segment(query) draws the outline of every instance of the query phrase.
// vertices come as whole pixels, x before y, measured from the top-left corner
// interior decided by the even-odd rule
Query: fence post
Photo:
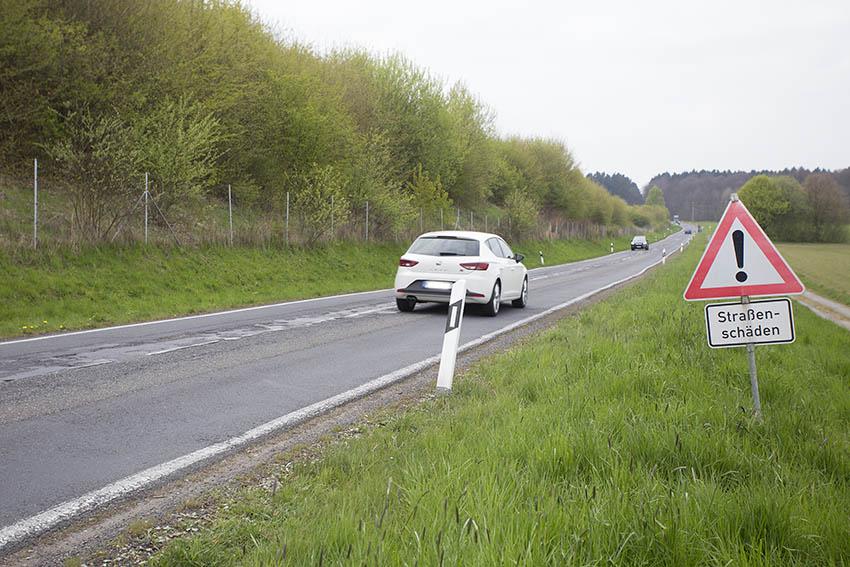
[[[233,233],[232,210],[232,195],[231,186],[229,183],[228,188],[228,192],[229,214],[230,238],[230,246],[233,247]]]
[[[442,231],[444,227],[443,214],[443,209],[441,206],[440,211],[440,230]]]
[[[420,233],[422,233],[424,231],[423,226],[423,209],[424,208],[420,207]]]
[[[286,193],[286,208],[285,241],[288,246],[289,240],[289,220],[290,198],[290,194],[288,190]]]
[[[149,243],[148,242],[148,218],[149,214],[148,209],[149,182],[149,175],[147,171],[145,174],[145,194],[144,192],[145,200],[145,224],[144,222],[145,230],[145,244]]]
[[[335,196],[331,195],[331,219],[330,236],[332,242],[334,238],[334,197]]]
[[[34,230],[33,237],[34,249],[37,249],[37,226],[38,194],[38,169],[37,158],[34,158]]]
[[[470,211],[470,230],[474,230],[473,221],[473,213],[474,212]]]
[[[369,202],[370,201],[366,200],[366,238],[365,240],[368,244],[369,238]]]

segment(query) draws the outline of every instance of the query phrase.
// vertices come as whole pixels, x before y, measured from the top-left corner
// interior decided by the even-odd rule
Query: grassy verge
[[[797,343],[760,347],[756,350],[764,423],[753,421],[745,350],[707,348],[701,305],[683,301],[680,296],[701,254],[704,236],[686,252],[635,285],[560,323],[555,329],[522,346],[484,362],[456,380],[455,392],[398,415],[388,414],[360,437],[332,445],[316,462],[300,462],[274,482],[243,490],[224,507],[213,525],[197,535],[175,541],[153,560],[154,565],[481,565],[846,565],[850,560],[850,352],[847,332],[801,308],[796,310]]]
[[[391,286],[398,256],[405,250],[401,245],[383,244],[350,246],[338,244],[307,249],[302,247],[268,248],[228,248],[184,249],[167,246],[102,246],[76,251],[65,249],[40,252],[25,251],[16,259],[0,258],[0,290],[5,300],[0,307],[0,336],[91,327],[169,317],[286,300],[381,288]]]
[[[807,288],[816,293],[844,304],[850,306],[850,244],[820,244],[798,243],[784,243],[778,245],[780,252],[789,263],[794,271],[803,281]]]
[[[0,337],[36,334],[111,325],[290,300],[391,287],[399,258],[409,244],[339,243],[309,247],[295,246],[273,248],[241,247],[176,248],[171,246],[104,245],[76,250],[61,248],[35,251],[20,247],[14,254],[0,255]],[[609,253],[610,241],[561,240],[521,243],[515,247],[528,255],[525,264],[531,268],[540,266],[539,251],[543,251],[546,264],[553,264],[584,259]],[[615,250],[627,248],[628,237],[615,238]]]

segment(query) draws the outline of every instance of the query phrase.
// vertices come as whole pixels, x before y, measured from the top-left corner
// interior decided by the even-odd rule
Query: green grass
[[[796,308],[797,343],[756,348],[764,422],[753,419],[745,349],[708,349],[701,306],[680,298],[705,243],[701,235],[696,244],[638,283],[561,322],[555,329],[479,365],[455,380],[455,391],[398,414],[386,413],[359,438],[336,442],[316,462],[300,462],[273,491],[250,487],[239,492],[206,531],[174,542],[152,562],[161,567],[192,565],[535,565],[850,565],[850,343],[847,332],[800,307]]]
[[[807,288],[816,293],[844,304],[850,306],[850,244],[820,244],[798,243],[783,243],[778,245],[780,252]]]
[[[522,242],[513,247],[515,252],[522,252],[526,257],[523,263],[529,268],[535,268],[540,266],[540,252],[543,252],[545,266],[567,263],[605,255],[610,253],[612,243],[615,253],[630,249],[631,235],[623,236],[592,240],[573,239],[555,240],[539,240]],[[654,232],[646,234],[651,245],[672,233],[672,229],[665,232]]]
[[[75,249],[63,247],[41,249],[19,248],[0,256],[0,338],[104,326],[290,300],[391,287],[399,258],[410,243],[373,244],[338,242],[313,246],[177,248],[171,245],[99,245]],[[527,254],[526,265],[531,268],[541,265],[537,251],[544,250],[546,265],[584,259],[609,253],[609,241],[564,240],[521,243],[515,249]],[[628,237],[622,237],[614,241],[620,251],[627,246]]]
[[[19,251],[16,258],[0,257],[0,288],[4,301],[0,308],[0,336],[100,326],[183,315],[286,300],[391,287],[397,259],[404,250],[402,245],[382,244],[349,246],[341,243],[308,249],[300,247],[266,248],[224,248],[186,249],[167,246],[98,246],[81,250]]]

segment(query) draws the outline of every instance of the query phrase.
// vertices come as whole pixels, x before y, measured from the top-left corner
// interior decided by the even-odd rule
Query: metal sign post
[[[761,413],[759,391],[755,360],[754,351],[755,345],[752,341],[746,344],[750,377],[752,395],[754,406],[754,414],[757,419],[761,420]],[[749,304],[749,296],[741,296],[742,304]]]

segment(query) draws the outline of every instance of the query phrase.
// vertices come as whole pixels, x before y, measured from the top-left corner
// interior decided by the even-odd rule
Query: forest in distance
[[[680,219],[694,221],[719,219],[727,204],[732,193],[737,193],[769,235],[780,240],[796,242],[842,242],[850,239],[846,225],[850,220],[850,168],[834,171],[818,169],[791,168],[778,171],[694,171],[671,174],[667,172],[654,176],[641,192],[632,180],[621,174],[594,173],[587,176],[630,204],[641,204],[652,190],[660,190],[666,207],[672,215],[678,215]]]
[[[38,158],[41,182],[67,200],[65,222],[82,241],[99,242],[112,239],[138,197],[141,180],[149,179],[150,193],[166,217],[197,218],[210,203],[227,203],[230,194],[239,208],[280,222],[291,205],[293,229],[306,242],[325,239],[332,220],[341,231],[347,220],[368,218],[372,237],[386,239],[423,221],[475,210],[477,218],[498,219],[505,235],[517,239],[540,235],[540,226],[584,225],[594,227],[594,234],[639,232],[663,225],[673,213],[691,221],[717,218],[729,196],[759,172],[697,172],[657,175],[642,191],[623,174],[583,173],[571,150],[559,139],[499,135],[493,110],[461,83],[448,85],[401,55],[376,55],[354,48],[322,53],[269,27],[239,1],[0,0],[0,177],[0,200],[7,201],[2,184],[30,177],[34,158]],[[835,180],[845,200],[850,193],[849,169],[835,172],[792,170],[766,173],[788,175],[803,184],[808,173],[822,173]],[[646,200],[653,187],[660,189],[660,197]]]

